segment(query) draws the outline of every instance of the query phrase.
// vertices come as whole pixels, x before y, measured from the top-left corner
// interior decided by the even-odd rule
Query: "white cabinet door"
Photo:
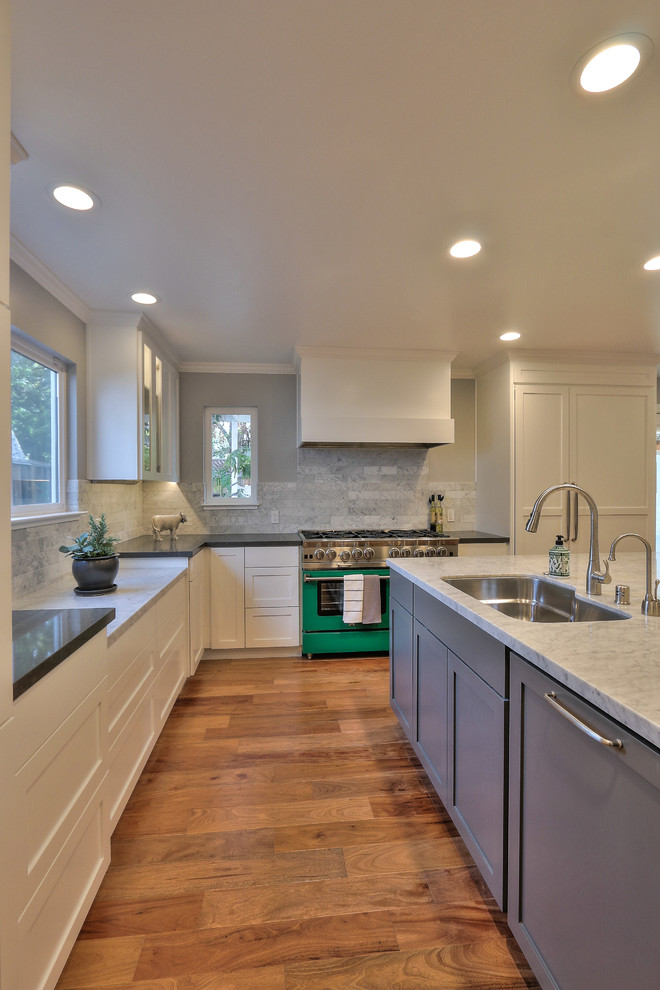
[[[566,517],[565,510],[567,496],[559,492],[545,502],[537,534],[528,534],[524,529],[532,507],[539,494],[552,485],[573,479],[568,477],[569,461],[569,404],[567,387],[549,384],[516,386],[514,391],[515,443],[515,483],[514,488],[515,534],[515,553],[540,553],[555,543],[555,536],[559,533],[565,534]]]
[[[190,659],[190,675],[194,674],[205,648],[209,645],[210,639],[209,626],[210,622],[209,609],[210,591],[209,586],[209,571],[208,562],[210,554],[209,549],[204,549],[189,560],[189,597]]]
[[[616,389],[591,386],[579,386],[570,389],[570,420],[571,424],[570,477],[587,490],[595,499],[599,512],[599,538],[601,555],[606,556],[612,539],[621,533],[636,532],[654,541],[655,464],[654,453],[655,407],[649,400],[648,390],[633,387]],[[569,543],[570,549],[589,550],[589,512],[584,500],[579,499],[579,540]],[[628,541],[621,546],[622,551],[634,551],[642,548],[638,541]]]
[[[216,649],[244,648],[245,644],[244,609],[244,547],[211,548],[210,566],[211,607],[211,648]]]

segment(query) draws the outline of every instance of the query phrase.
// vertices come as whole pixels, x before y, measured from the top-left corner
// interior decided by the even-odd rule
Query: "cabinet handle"
[[[563,704],[557,697],[556,692],[552,691],[544,694],[546,701],[558,712],[573,725],[592,739],[604,746],[616,749],[623,749],[623,742],[619,739],[609,739],[601,735],[580,719],[566,707]]]

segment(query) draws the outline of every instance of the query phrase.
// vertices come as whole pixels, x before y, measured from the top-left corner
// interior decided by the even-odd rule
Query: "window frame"
[[[241,407],[226,405],[208,406],[204,408],[203,440],[204,446],[203,468],[204,472],[204,508],[241,508],[254,507],[258,505],[258,476],[257,472],[258,458],[258,407]],[[250,485],[252,494],[249,498],[213,495],[212,477],[211,424],[211,416],[218,415],[250,415],[251,443],[251,464]]]
[[[13,500],[13,482],[11,498],[11,522],[64,515],[68,512],[67,499],[67,456],[68,450],[67,365],[44,345],[27,337],[14,326],[11,330],[10,350],[49,369],[57,375],[57,440],[55,446],[57,457],[57,479],[59,500],[25,505],[16,505]],[[10,387],[11,385],[11,366],[10,368]]]

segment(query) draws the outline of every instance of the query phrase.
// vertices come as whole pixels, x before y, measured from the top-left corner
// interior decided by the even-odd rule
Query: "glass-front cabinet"
[[[102,319],[90,321],[87,328],[88,369],[88,477],[92,480],[178,480],[178,374],[173,360],[168,359],[167,348],[146,319],[125,318],[124,314],[102,314]]]

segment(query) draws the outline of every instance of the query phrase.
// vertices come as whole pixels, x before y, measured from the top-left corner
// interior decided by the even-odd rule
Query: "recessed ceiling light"
[[[596,94],[610,91],[623,83],[635,73],[643,60],[647,61],[653,50],[653,45],[649,38],[640,34],[628,34],[610,39],[593,48],[579,60],[572,73],[574,85],[581,91]]]
[[[479,253],[481,249],[481,244],[475,240],[468,239],[455,242],[450,249],[450,254],[455,258],[467,258],[472,257]]]
[[[81,211],[86,211],[90,210],[99,203],[98,197],[82,187],[69,184],[56,184],[51,190],[54,198],[62,205],[70,209]]]
[[[521,336],[520,332],[516,331],[507,331],[500,335],[499,339],[503,341],[511,341],[519,339]]]
[[[660,270],[660,255],[648,260],[643,266],[645,270],[652,271]]]
[[[131,295],[131,299],[135,302],[141,305],[151,305],[159,302],[158,297],[149,292],[139,291],[141,292],[136,292]]]

